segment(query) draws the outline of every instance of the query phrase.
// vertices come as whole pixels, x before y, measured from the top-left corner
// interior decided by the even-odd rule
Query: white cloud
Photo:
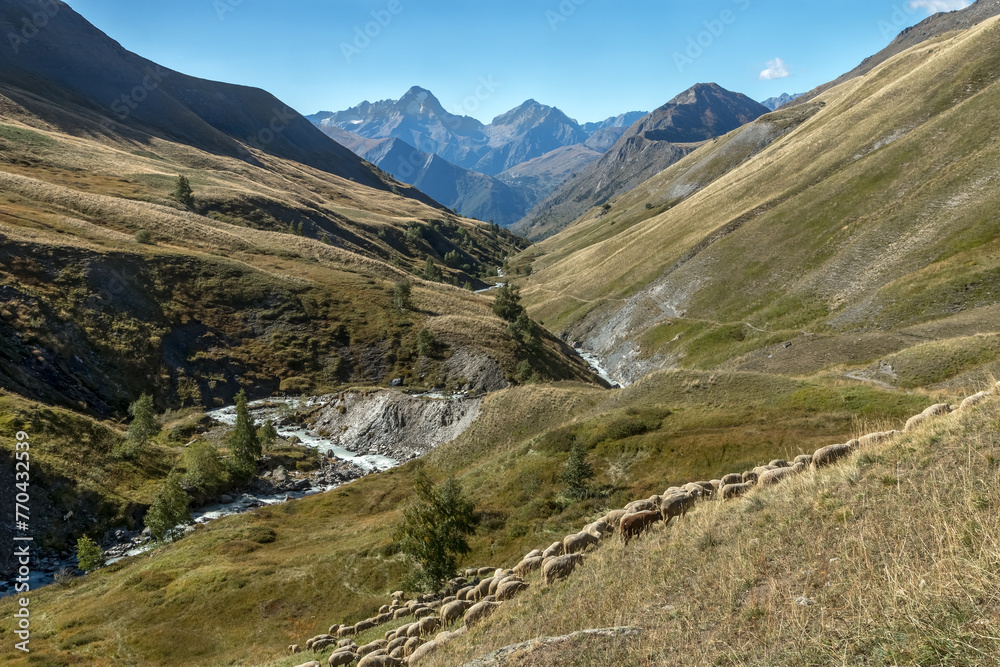
[[[925,9],[929,15],[939,12],[948,12],[963,9],[972,4],[970,0],[912,0],[909,4],[909,9],[914,10],[921,8]]]
[[[760,73],[759,79],[764,80],[769,80],[785,78],[791,76],[784,61],[779,57],[767,62],[767,68]]]

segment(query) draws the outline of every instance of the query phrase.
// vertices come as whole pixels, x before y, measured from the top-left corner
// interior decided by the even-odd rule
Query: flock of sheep
[[[442,595],[424,596],[406,602],[403,591],[393,592],[391,602],[380,609],[378,615],[349,626],[333,625],[326,633],[310,638],[303,647],[316,653],[334,647],[326,663],[331,667],[358,663],[356,667],[414,667],[424,657],[493,613],[501,605],[529,587],[523,577],[540,570],[542,583],[546,585],[570,575],[583,561],[583,551],[617,533],[626,544],[660,521],[666,525],[675,517],[681,517],[700,500],[715,497],[725,501],[738,497],[754,487],[773,485],[792,475],[829,465],[852,452],[893,438],[899,431],[888,431],[869,434],[849,442],[822,447],[813,453],[798,456],[791,462],[780,459],[744,472],[727,474],[720,479],[696,482],[669,488],[662,494],[629,503],[622,509],[614,510],[545,549],[529,552],[513,569],[475,568],[465,570],[464,575],[451,580]],[[910,431],[932,417],[965,410],[984,401],[992,393],[984,391],[968,397],[957,407],[946,404],[933,405],[907,421],[903,431]],[[385,633],[384,638],[359,646],[352,637],[397,619],[412,617],[413,621]],[[323,667],[321,662],[313,660],[297,667]],[[454,632],[443,629],[461,620],[463,625]],[[303,650],[298,644],[288,647],[293,654]],[[424,639],[437,632],[435,639]],[[995,389],[1000,394],[1000,382]]]

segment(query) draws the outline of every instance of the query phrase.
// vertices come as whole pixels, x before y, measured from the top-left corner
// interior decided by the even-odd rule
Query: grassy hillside
[[[1000,23],[995,18],[969,30],[930,40],[891,59],[864,75],[827,91],[808,104],[781,111],[698,150],[631,193],[611,202],[609,210],[593,212],[559,235],[536,245],[514,264],[532,262],[534,271],[523,290],[532,314],[552,330],[583,339],[624,374],[671,366],[709,368],[738,363],[740,356],[787,342],[816,349],[814,363],[794,369],[806,374],[861,361],[863,366],[920,341],[901,332],[961,315],[986,324],[998,299],[997,235],[992,213],[997,208],[994,166],[998,157],[1000,51],[996,47]],[[830,337],[864,342],[862,334],[902,335],[896,345],[842,353],[826,342],[822,354],[816,344]],[[768,143],[752,141],[748,127],[762,133],[771,120],[788,124],[788,131]]]
[[[533,653],[523,652],[503,664],[513,667],[548,664],[691,665],[844,665],[994,665],[1000,646],[1000,606],[997,551],[1000,529],[996,508],[1000,500],[1000,399],[995,398],[969,412],[937,419],[886,445],[858,452],[840,465],[799,476],[776,487],[759,488],[735,502],[704,502],[686,518],[624,547],[618,539],[604,544],[568,579],[544,588],[533,575],[531,588],[467,635],[451,642],[420,665],[458,665],[497,648],[541,636],[561,636],[581,629],[626,626],[642,628],[637,637],[612,641],[567,641]]]
[[[422,465],[437,479],[455,473],[477,505],[480,523],[467,564],[514,565],[526,551],[559,538],[592,516],[688,479],[714,477],[735,468],[800,453],[860,432],[868,424],[901,426],[903,419],[933,401],[932,397],[865,388],[790,381],[758,374],[677,373],[657,374],[623,391],[609,392],[578,384],[512,388],[486,397],[480,418],[463,436],[396,470],[365,478],[334,492],[213,522],[178,543],[106,569],[65,586],[52,586],[37,593],[33,609],[43,630],[34,659],[54,665],[299,664],[279,659],[286,644],[302,641],[333,623],[358,620],[373,612],[404,577],[408,568],[391,543],[392,526],[409,496],[415,467]],[[583,438],[598,474],[592,484],[593,496],[581,502],[567,499],[557,478],[575,438]],[[6,645],[0,659],[22,664]],[[0,611],[6,615],[10,601],[2,601]]]

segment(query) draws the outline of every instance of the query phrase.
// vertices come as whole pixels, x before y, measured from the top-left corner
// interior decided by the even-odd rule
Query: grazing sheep
[[[425,642],[419,637],[416,638],[410,638],[406,643],[403,648],[402,655],[407,657],[411,655],[418,647]]]
[[[334,653],[329,657],[327,662],[330,667],[340,667],[349,665],[357,659],[357,655],[350,651],[339,651]]]
[[[529,584],[516,579],[507,579],[497,590],[496,595],[497,601],[505,601],[512,598],[529,587]]]
[[[602,519],[598,519],[598,520],[588,525],[584,528],[584,532],[594,536],[599,540],[602,539],[611,532],[611,528],[609,524]]]
[[[932,417],[947,414],[951,412],[951,405],[943,403],[932,405],[919,414],[912,417],[907,421],[903,432],[910,432],[918,426]]]
[[[330,626],[328,633],[331,636],[336,636],[337,633],[342,626],[339,624],[335,624]]]
[[[645,511],[633,514],[626,517],[622,520],[620,531],[623,540],[626,546],[631,539],[638,537],[654,523],[658,521],[662,518],[662,512],[658,511]]]
[[[722,485],[722,479],[713,479],[709,481],[713,488],[713,495],[721,489]]]
[[[514,573],[519,576],[524,576],[541,568],[544,558],[537,556],[539,557],[526,558],[519,563],[514,569]]]
[[[338,648],[350,648],[352,652],[357,648],[357,643],[352,639],[349,638],[340,640],[337,644]]]
[[[306,641],[305,645],[307,649],[311,649],[314,643],[322,640],[327,639],[334,638],[334,634],[321,634],[311,638]]]
[[[337,633],[337,637],[340,638],[350,637],[356,634],[354,626],[344,626],[339,629]]]
[[[470,598],[474,601],[479,601],[488,594],[489,588],[493,580],[492,576],[491,578],[485,579],[475,588],[467,598]]]
[[[376,654],[371,654],[362,658],[358,663],[358,667],[401,667],[406,664],[404,660],[395,658],[385,654],[380,655]]]
[[[396,591],[391,594],[392,599],[397,601],[401,601],[405,599],[405,592],[401,591]]]
[[[758,479],[758,474],[753,471],[745,471],[742,475],[742,479],[744,483],[756,483]]]
[[[409,657],[408,665],[411,667],[415,667],[419,664],[420,660],[437,650],[443,643],[437,640],[433,640],[423,644],[414,651]]]
[[[857,443],[857,441],[852,441],[848,443],[828,445],[817,450],[813,455],[811,466],[813,470],[829,465],[851,453],[855,447],[851,443]]]
[[[795,457],[794,463],[803,463],[808,467],[812,462],[812,454],[802,454]]]
[[[701,480],[693,483],[700,487],[704,492],[706,496],[710,496],[714,494],[716,490],[713,484],[709,481]]]
[[[459,600],[466,600],[468,596],[471,592],[475,590],[476,586],[475,585],[472,585],[461,588],[456,594],[456,598]]]
[[[620,520],[628,513],[626,510],[621,509],[617,510],[613,510],[608,512],[602,519],[604,521],[614,530],[618,529]]]
[[[373,628],[378,626],[374,621],[370,619],[366,619],[355,624],[355,634],[359,634]]]
[[[298,667],[322,667],[320,662],[316,661],[311,661],[297,666]]]
[[[662,499],[665,499],[669,496],[686,493],[685,489],[681,487],[674,486],[670,487],[661,494],[661,506],[662,504]]]
[[[337,642],[336,638],[331,637],[314,641],[310,647],[314,653],[321,651],[329,646],[333,645]]]
[[[295,644],[293,644],[288,647],[289,652],[294,655],[301,652],[301,649],[299,645]]]
[[[571,554],[553,557],[543,564],[542,571],[542,579],[544,584],[548,585],[560,579],[568,576],[572,573],[576,566],[583,562],[583,556],[580,554]]]
[[[987,391],[982,391],[968,397],[963,400],[959,406],[958,411],[961,412],[971,408],[981,403],[991,396],[991,392]]]
[[[790,467],[779,467],[763,473],[759,478],[758,484],[762,486],[772,485],[776,484],[782,480],[795,474],[795,470]]]
[[[890,439],[895,436],[896,431],[889,431],[887,432],[879,432],[868,434],[858,438],[858,447],[867,447],[875,445]]]
[[[656,504],[649,500],[638,500],[626,504],[623,509],[629,513],[633,513],[652,510],[656,509]]]
[[[396,649],[401,647],[405,645],[411,638],[407,637],[393,638],[385,647],[390,653]]]
[[[417,609],[414,613],[415,618],[421,619],[435,615],[435,610],[428,607],[424,607]]]
[[[388,643],[385,639],[380,639],[365,645],[358,647],[355,652],[359,657],[364,656],[387,647]]]
[[[413,610],[408,607],[403,607],[396,610],[393,614],[393,619],[395,620],[409,616],[413,614]]]
[[[559,556],[564,554],[563,542],[559,541],[554,543],[544,550],[543,557],[546,558],[553,556]]]
[[[471,627],[496,611],[502,604],[498,602],[488,601],[483,601],[474,605],[466,611],[463,617],[465,626]]]
[[[661,509],[661,513],[665,527],[673,517],[682,517],[695,505],[696,496],[689,494],[687,495],[677,495],[666,498],[663,502]]]
[[[444,625],[449,625],[460,618],[473,604],[465,600],[458,600],[442,607],[441,612],[441,620]]]
[[[809,468],[809,465],[804,462],[794,462],[791,468],[794,472],[796,474],[803,472]]]
[[[409,625],[406,633],[407,638],[417,637],[421,636],[420,635],[420,629],[418,623],[414,623]]]
[[[542,557],[543,553],[543,550],[535,549],[524,556],[522,560],[530,558]]]
[[[742,495],[754,487],[755,483],[745,482],[740,483],[730,484],[723,487],[721,491],[721,496],[724,501],[736,498]]]
[[[776,459],[768,462],[768,467],[775,468],[785,468],[790,467],[790,463],[783,459]]]
[[[478,571],[478,576],[483,577],[489,575],[496,570],[495,568],[487,567],[481,567]]]
[[[408,633],[410,628],[416,624],[410,623],[401,626],[397,628],[394,634],[394,639],[397,639],[401,637],[407,637],[411,636]]]
[[[421,619],[417,625],[419,629],[419,636],[429,634],[438,629],[441,625],[441,619],[437,616],[430,616]]]
[[[730,484],[735,484],[743,482],[743,478],[741,474],[737,473],[730,473],[723,476],[721,480],[723,487]]]
[[[577,553],[585,550],[587,547],[598,544],[599,539],[590,533],[585,532],[581,532],[576,534],[565,537],[563,542],[564,546],[564,553],[569,554]]]

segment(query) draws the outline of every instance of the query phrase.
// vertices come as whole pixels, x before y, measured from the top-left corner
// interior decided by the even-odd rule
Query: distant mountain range
[[[773,111],[802,96],[802,93],[793,94],[783,93],[782,95],[775,97],[768,98],[762,102],[762,105]]]
[[[438,201],[464,215],[494,221],[503,226],[511,226],[562,183],[602,156],[644,112],[631,112],[593,123],[579,124],[557,108],[530,99],[486,125],[473,118],[449,113],[430,91],[415,85],[397,100],[366,101],[345,111],[317,113],[307,117],[330,137],[403,182],[411,183]]]
[[[744,95],[727,90],[713,83],[696,85],[633,124],[601,158],[576,177],[564,183],[514,226],[514,230],[533,239],[543,238],[560,230],[589,209],[631,189],[678,161],[706,141],[722,135],[769,112],[767,108]]]

